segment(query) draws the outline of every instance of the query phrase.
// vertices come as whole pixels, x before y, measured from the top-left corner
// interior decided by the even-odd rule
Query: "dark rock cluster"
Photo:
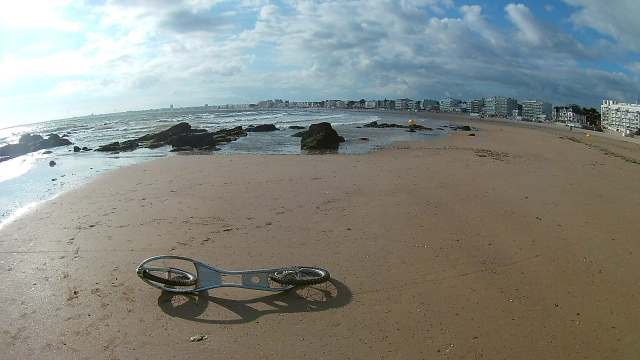
[[[278,131],[277,127],[273,124],[265,124],[261,125],[256,125],[258,126],[251,125],[246,128],[247,133],[248,132],[265,132]]]
[[[340,136],[332,127],[330,123],[325,122],[310,125],[308,130],[299,132],[291,136],[301,137],[301,149],[337,149],[340,143],[345,141],[344,137]]]
[[[153,134],[148,134],[135,139],[112,143],[100,146],[96,151],[111,152],[131,151],[140,148],[146,148],[153,149],[169,145],[173,147],[171,151],[182,151],[201,150],[208,151],[217,150],[216,145],[228,143],[248,134],[241,126],[230,129],[223,129],[212,133],[202,129],[192,129],[190,123],[182,122],[166,130]]]
[[[24,134],[19,140],[18,144],[10,144],[0,147],[0,162],[7,160],[33,152],[45,149],[54,148],[54,147],[71,145],[72,143],[67,139],[63,138],[56,134],[50,134],[46,139],[39,135]]]
[[[387,123],[378,123],[377,121],[373,121],[373,122],[364,125],[364,127],[377,128],[400,128],[418,130],[428,130],[430,131],[434,129],[426,127],[418,124],[409,125],[405,125],[392,123],[391,124]]]

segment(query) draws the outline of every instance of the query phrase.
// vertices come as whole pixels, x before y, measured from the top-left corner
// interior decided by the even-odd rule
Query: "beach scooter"
[[[311,285],[323,283],[330,279],[330,273],[326,270],[314,267],[292,267],[252,270],[229,271],[216,268],[191,258],[171,255],[159,255],[144,260],[136,269],[137,275],[146,283],[161,290],[178,293],[194,293],[221,287],[232,287],[256,290],[273,291],[283,291],[288,290],[298,285]],[[191,263],[195,268],[194,273],[171,266],[178,263],[186,264]]]

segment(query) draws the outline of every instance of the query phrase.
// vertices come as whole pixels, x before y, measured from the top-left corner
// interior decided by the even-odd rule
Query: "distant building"
[[[445,112],[452,112],[455,107],[462,103],[462,101],[458,99],[448,98],[446,99],[440,100],[439,104],[440,106],[440,111]]]
[[[537,122],[551,119],[552,107],[552,103],[545,102],[538,100],[528,100],[523,102],[522,107],[522,118],[528,120]]]
[[[621,134],[625,136],[631,136],[636,132],[640,130],[640,105],[637,104],[619,103],[613,100],[603,100],[603,104],[601,106],[601,123],[603,130],[610,132]]]
[[[472,114],[481,114],[484,106],[484,99],[471,99],[473,100],[469,100],[466,102],[467,108],[467,112],[468,112]]]
[[[397,110],[414,110],[415,108],[415,101],[406,98],[404,99],[397,99],[395,100],[394,109]]]
[[[439,101],[427,99],[426,99],[422,101],[422,109],[429,111],[439,111],[440,107],[439,105]]]
[[[260,108],[273,108],[275,104],[273,100],[265,100],[259,102],[257,107]]]
[[[522,104],[516,104],[516,106],[512,113],[514,119],[521,120],[523,111],[523,107]]]
[[[346,107],[346,102],[341,100],[327,100],[323,103],[325,104],[325,108],[335,108],[342,109]]]
[[[368,100],[370,101],[365,101],[364,106],[365,109],[374,109],[378,108],[378,101],[374,100]]]
[[[468,111],[468,106],[467,102],[460,102],[460,103],[450,108],[449,111],[453,113],[467,113]]]
[[[506,118],[513,115],[513,110],[517,108],[518,101],[512,98],[501,97],[493,96],[495,97],[485,98],[484,101],[484,109],[483,114],[490,116]]]
[[[573,104],[568,104],[568,105],[556,107],[553,108],[552,116],[552,120],[556,122],[560,122],[570,124],[586,124],[586,116],[580,106]]]

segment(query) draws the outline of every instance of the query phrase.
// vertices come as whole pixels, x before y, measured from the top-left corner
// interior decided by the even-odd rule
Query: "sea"
[[[335,152],[321,155],[357,155],[383,148],[397,141],[431,140],[445,137],[455,126],[445,121],[394,113],[358,111],[314,110],[187,110],[177,109],[173,110],[155,110],[108,114],[56,120],[0,129],[0,146],[17,142],[22,135],[27,134],[46,136],[53,133],[68,138],[73,145],[43,150],[0,162],[0,228],[33,207],[89,180],[100,174],[117,168],[177,155],[168,147],[153,149],[139,149],[131,152],[109,153],[90,151],[73,152],[73,147],[93,149],[112,142],[134,139],[147,134],[161,131],[181,122],[187,122],[194,128],[212,131],[250,125],[273,124],[280,130],[271,132],[250,132],[248,136],[220,147],[219,151],[211,152],[211,156],[222,156],[230,154],[276,154],[309,155],[313,154],[300,149],[300,138],[291,136],[298,131],[290,126],[307,126],[321,122],[329,122],[336,131],[346,139]],[[400,128],[368,128],[362,126],[374,121],[407,125],[409,119],[434,130],[410,132]]]

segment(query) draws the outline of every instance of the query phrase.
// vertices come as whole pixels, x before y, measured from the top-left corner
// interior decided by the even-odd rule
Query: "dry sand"
[[[461,131],[438,141],[397,143],[389,148],[364,155],[284,156],[179,156],[114,170],[39,206],[0,230],[0,272],[5,280],[0,293],[0,357],[8,359],[44,358],[109,359],[255,359],[259,358],[358,359],[640,359],[640,247],[638,225],[640,209],[640,163],[640,145],[555,126],[451,118],[482,129],[473,136]],[[161,254],[190,256],[220,268],[232,270],[298,265],[320,266],[332,272],[331,283],[277,294],[238,289],[218,289],[195,295],[172,295],[143,284],[133,271],[143,259]],[[208,334],[206,341],[189,342],[193,334]]]

